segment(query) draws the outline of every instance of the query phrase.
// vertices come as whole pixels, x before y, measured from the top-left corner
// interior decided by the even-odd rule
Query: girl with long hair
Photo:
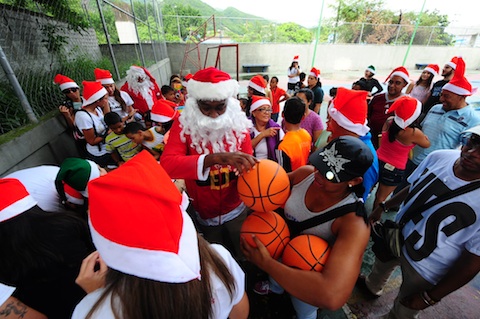
[[[408,94],[412,97],[415,98],[422,103],[422,105],[426,102],[430,95],[430,91],[432,86],[433,77],[438,74],[439,70],[439,66],[432,64],[426,67],[422,72],[419,78],[415,83],[413,82],[410,83],[406,90],[406,94]]]

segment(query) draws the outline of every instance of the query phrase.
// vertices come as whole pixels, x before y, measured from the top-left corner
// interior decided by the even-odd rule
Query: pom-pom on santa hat
[[[455,70],[456,70],[458,61],[458,56],[457,58],[456,56],[452,58],[451,61],[447,62],[446,65],[447,65],[454,69]]]
[[[250,112],[252,112],[259,108],[260,107],[265,105],[267,106],[271,106],[270,100],[265,97],[259,96],[254,96],[256,95],[252,96],[252,103],[250,107]]]
[[[390,81],[388,80],[394,76],[399,76],[405,80],[408,84],[410,82],[409,75],[409,74],[406,68],[402,66],[395,68],[386,79],[385,82]]]
[[[101,99],[103,97],[108,93],[101,83],[99,82],[84,81],[82,82],[83,88],[83,106],[86,106],[92,104],[97,101]]]
[[[443,86],[442,90],[446,90],[458,95],[465,96],[469,96],[476,92],[476,89],[472,91],[472,87],[468,80],[464,77],[465,71],[465,63],[462,57],[458,57],[455,72],[452,79],[444,86]]]
[[[433,74],[435,76],[437,76],[439,73],[440,69],[438,65],[436,64],[428,64],[430,65],[426,65],[428,66],[424,68],[424,70],[429,72]]]
[[[254,89],[260,93],[265,94],[265,89],[267,85],[267,84],[264,78],[260,75],[256,75],[250,79],[248,86]]]
[[[54,83],[58,84],[59,86],[62,91],[66,89],[75,88],[79,88],[79,87],[76,82],[71,79],[68,77],[61,74],[57,74],[54,78]]]
[[[163,169],[148,152],[144,150],[119,168],[91,182],[89,186],[90,197],[89,202],[90,209],[89,221],[93,242],[106,264],[111,268],[127,274],[156,281],[172,283],[183,283],[200,278],[200,265],[197,234],[192,221],[185,211],[186,204],[182,206],[182,196]],[[115,195],[119,198],[131,198],[127,201],[110,200],[111,189],[115,189]]]
[[[104,70],[99,68],[95,68],[94,71],[96,81],[101,83],[102,84],[111,84],[115,83],[113,79],[113,77],[110,71],[108,70]]]
[[[360,136],[366,135],[370,130],[367,124],[367,104],[366,99],[368,95],[368,91],[358,90],[350,90],[339,86],[335,99],[332,102],[328,110],[330,117],[338,123],[342,127]]]
[[[79,158],[67,158],[61,164],[55,180],[55,185],[59,195],[62,200],[67,200],[66,191],[63,183],[67,184],[82,194],[83,196],[88,197],[87,186],[88,182],[100,176],[100,171],[96,163],[92,161]]]
[[[24,186],[19,180],[12,178],[4,178],[0,180],[0,193],[2,194],[0,197],[0,222],[8,220],[14,217],[19,215],[38,204],[28,192]]]
[[[321,78],[320,77],[320,70],[313,67],[310,71],[309,75],[315,77],[317,79]]]
[[[299,60],[299,55],[298,55],[294,56],[294,57],[292,61],[292,63],[295,62],[297,62],[298,64]]]
[[[374,66],[373,65],[369,65],[366,69],[366,71],[368,71],[372,73],[373,74],[377,73],[376,72],[376,70]]]
[[[188,82],[188,96],[197,100],[216,101],[226,100],[226,99],[237,96],[239,86],[236,80],[231,79],[230,75],[213,67],[209,67],[195,73],[193,77]]]
[[[400,128],[404,129],[414,122],[421,114],[422,106],[421,102],[414,98],[409,96],[402,96],[395,100],[395,101],[390,107],[387,111],[387,113],[395,112],[394,121]]]
[[[151,119],[156,122],[163,123],[169,122],[170,121],[176,119],[179,115],[176,109],[176,105],[174,102],[167,100],[162,99],[160,100],[156,100],[152,108],[151,113]]]

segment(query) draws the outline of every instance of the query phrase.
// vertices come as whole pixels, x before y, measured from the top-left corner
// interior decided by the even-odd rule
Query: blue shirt
[[[430,109],[422,123],[422,131],[429,139],[431,144],[429,148],[423,148],[418,146],[414,146],[412,162],[418,166],[426,157],[430,153],[437,150],[446,149],[454,149],[460,146],[461,140],[461,133],[466,130],[479,124],[480,124],[480,112],[469,105],[457,110],[452,110],[447,112],[443,109],[441,104],[437,104]]]
[[[374,147],[371,141],[371,133],[368,133],[364,136],[360,136],[359,139],[363,141],[367,145],[371,151],[373,155],[373,161],[372,165],[366,172],[363,177],[363,186],[365,187],[365,191],[363,195],[363,200],[365,202],[371,190],[378,180],[379,174],[379,167],[378,158]]]

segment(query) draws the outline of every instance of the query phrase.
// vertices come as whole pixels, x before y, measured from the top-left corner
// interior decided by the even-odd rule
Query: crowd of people
[[[133,66],[127,71],[127,81],[119,91],[109,70],[94,69],[95,81],[82,81],[82,91],[75,81],[60,73],[55,79],[66,99],[59,109],[71,131],[81,157],[65,159],[60,166],[44,165],[17,171],[0,179],[0,278],[0,317],[45,318],[248,318],[249,310],[244,264],[254,264],[268,276],[268,280],[256,282],[252,290],[261,295],[289,293],[297,318],[316,318],[318,309],[338,309],[346,303],[355,285],[370,297],[378,298],[395,266],[401,265],[403,283],[387,318],[416,318],[420,310],[433,305],[471,280],[480,270],[480,215],[475,197],[480,195],[480,114],[465,99],[476,91],[465,77],[465,61],[457,56],[443,66],[441,82],[431,83],[441,69],[434,64],[427,66],[415,83],[404,66],[393,69],[388,77],[386,93],[375,77],[375,67],[371,64],[351,89],[340,87],[332,91],[325,124],[319,115],[324,96],[319,69],[312,67],[307,75],[299,69],[299,56],[295,56],[287,72],[288,90],[279,87],[278,77],[253,76],[248,83],[248,98],[241,100],[238,95],[239,85],[229,74],[212,67],[181,77],[173,74],[168,85],[160,86],[146,68]],[[251,211],[241,200],[236,187],[238,176],[253,169],[260,159],[274,160],[288,172],[292,191],[281,212],[288,223],[309,224],[298,232],[318,236],[329,242],[331,253],[321,273],[291,268],[272,258],[262,243],[254,236],[255,248],[239,235],[242,224]],[[382,219],[382,212],[400,207],[395,219],[402,222],[403,247],[401,257],[385,261],[376,257],[371,274],[359,274],[372,226]],[[364,203],[370,195],[375,198],[372,211],[367,213]]]

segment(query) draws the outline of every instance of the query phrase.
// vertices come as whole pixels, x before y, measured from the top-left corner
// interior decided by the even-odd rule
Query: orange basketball
[[[300,235],[289,241],[284,251],[282,258],[283,263],[291,267],[307,270],[321,272],[328,258],[330,252],[330,248],[327,242],[321,238],[313,235]]]
[[[280,257],[290,239],[290,233],[285,221],[281,216],[274,212],[254,212],[248,216],[241,227],[241,235],[252,246],[256,247],[255,243],[250,235],[254,234],[266,247],[272,257],[276,259]]]
[[[277,163],[270,160],[264,159],[259,161],[250,171],[243,174],[238,178],[237,187],[240,198],[248,207],[255,211],[264,211],[262,212],[272,211],[281,206],[284,205],[290,193],[290,184],[288,176],[284,169]]]

